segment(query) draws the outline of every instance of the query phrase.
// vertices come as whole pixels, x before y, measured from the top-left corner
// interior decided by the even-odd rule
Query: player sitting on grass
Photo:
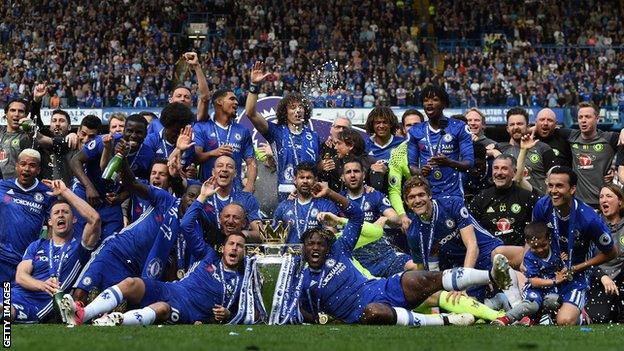
[[[529,248],[524,257],[525,274],[528,280],[528,284],[525,294],[525,299],[509,311],[505,315],[494,320],[491,324],[502,325],[508,325],[517,321],[524,325],[530,325],[532,321],[530,317],[536,314],[540,308],[545,312],[556,311],[560,306],[557,286],[566,280],[563,270],[563,263],[557,251],[551,248],[551,235],[550,230],[544,222],[531,222],[524,229],[526,243]]]
[[[64,197],[52,205],[48,222],[50,239],[37,239],[28,246],[22,260],[17,266],[16,283],[11,292],[11,310],[10,319],[22,323],[35,323],[45,321],[52,310],[53,301],[52,296],[58,292],[68,291],[71,287],[82,267],[88,260],[100,237],[100,218],[96,210],[91,207],[88,203],[69,190],[61,180],[45,180],[42,182],[53,190],[48,195]],[[82,216],[86,222],[81,233],[75,233],[75,219],[72,208]]]
[[[236,308],[243,277],[245,237],[242,232],[244,221],[235,231],[230,232],[226,238],[223,248],[223,255],[220,259],[215,250],[208,245],[190,245],[198,248],[196,251],[205,251],[206,255],[202,260],[196,263],[186,277],[178,281],[167,283],[147,278],[126,278],[122,282],[103,291],[94,301],[84,308],[80,302],[75,302],[69,293],[62,298],[61,313],[69,325],[82,324],[103,313],[111,311],[125,299],[131,304],[143,308],[124,313],[114,312],[94,320],[93,324],[105,326],[120,325],[148,325],[158,322],[185,324],[197,322],[227,322],[233,314],[232,308]],[[196,216],[206,200],[215,191],[208,180],[202,186],[200,194],[181,223],[193,222]],[[230,226],[226,217],[233,213],[240,218],[245,218],[244,208],[233,202],[225,207],[220,218],[223,226]],[[197,233],[188,232],[195,236],[190,242],[198,243],[203,240]]]
[[[352,252],[359,237],[365,213],[346,198],[328,188],[326,184],[316,183],[311,191],[315,197],[326,197],[338,204],[349,219],[341,237],[334,242],[333,232],[320,227],[308,229],[303,234],[303,258],[309,266],[304,269],[300,307],[307,322],[315,322],[319,313],[324,312],[347,323],[425,326],[452,324],[468,325],[474,322],[474,317],[468,314],[456,315],[422,315],[411,311],[436,291],[443,290],[463,290],[471,286],[488,284],[493,281],[502,288],[509,286],[511,279],[506,258],[502,255],[496,256],[492,270],[486,271],[460,267],[441,272],[422,272],[410,271],[398,274],[386,279],[368,280],[351,263]]]

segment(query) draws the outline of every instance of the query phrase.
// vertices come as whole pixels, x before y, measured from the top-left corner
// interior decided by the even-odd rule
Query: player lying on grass
[[[550,230],[544,222],[530,222],[525,228],[525,241],[529,248],[524,257],[525,274],[528,280],[528,284],[523,301],[510,310],[503,316],[496,319],[491,323],[498,325],[508,325],[517,321],[524,325],[530,325],[532,316],[540,310],[547,313],[558,310],[560,306],[557,286],[566,280],[563,262],[555,249],[551,248],[551,237]]]
[[[220,215],[221,225],[229,228],[223,248],[223,254],[220,258],[213,248],[203,243],[200,235],[192,231],[185,233],[193,236],[189,242],[194,251],[206,253],[204,258],[193,265],[189,273],[181,280],[167,283],[148,278],[128,278],[100,293],[96,299],[84,308],[80,302],[75,302],[69,294],[63,297],[61,305],[61,314],[68,324],[73,325],[82,324],[103,313],[111,311],[125,299],[132,305],[143,307],[123,313],[115,312],[105,315],[93,322],[97,325],[147,325],[159,322],[186,324],[197,322],[225,322],[232,316],[232,309],[236,307],[244,273],[244,247],[246,239],[242,231],[245,226],[245,211],[239,204],[233,203],[225,206]],[[182,224],[195,221],[206,199],[215,192],[209,180],[202,185],[201,192],[183,219]],[[233,221],[234,217],[242,220]]]
[[[53,190],[48,194],[64,197],[52,205],[48,222],[50,239],[38,239],[30,244],[17,268],[16,283],[11,292],[11,309],[10,320],[25,323],[35,323],[45,321],[53,309],[53,295],[58,292],[68,291],[99,240],[100,234],[100,218],[96,210],[91,207],[88,203],[69,190],[61,180],[46,180],[42,182]],[[75,233],[75,219],[72,209],[76,211],[85,219],[86,223],[81,233]]]
[[[467,268],[455,268],[440,272],[422,272],[410,271],[377,280],[368,280],[357,270],[351,262],[352,253],[359,236],[363,224],[364,214],[361,209],[344,197],[329,189],[326,184],[316,183],[313,188],[314,197],[326,197],[338,204],[349,219],[341,237],[335,241],[332,231],[319,227],[306,230],[303,235],[303,258],[309,266],[304,269],[300,307],[307,322],[315,322],[319,313],[326,313],[347,323],[351,323],[424,326],[451,324],[471,324],[475,319],[470,315],[422,315],[411,311],[438,290],[451,290],[460,291],[472,286],[483,285],[494,282],[501,288],[508,287],[511,279],[506,258],[501,255],[495,257],[492,271],[486,271]]]
[[[460,292],[453,292],[441,291],[431,296],[420,306],[415,311],[426,311],[433,307],[439,307],[449,312],[458,313],[468,313],[483,320],[492,321],[504,315],[504,312],[495,310]],[[383,228],[371,223],[365,221],[354,249],[356,250],[383,237],[384,233]],[[325,212],[320,216],[323,217],[323,224],[330,228],[336,226],[343,226],[348,223],[348,219],[343,217],[339,217],[329,212]],[[372,274],[357,260],[354,257],[351,261],[358,270],[367,278],[381,278]],[[338,239],[343,233],[339,232],[335,235]],[[414,265],[410,262],[406,266]]]
[[[83,302],[87,300],[88,292],[94,289],[101,290],[121,281],[125,278],[143,276],[155,279],[162,279],[164,273],[171,248],[177,240],[180,228],[180,220],[199,192],[199,186],[189,186],[180,200],[166,190],[141,183],[136,179],[126,156],[123,157],[121,177],[123,185],[129,192],[147,201],[150,206],[140,218],[103,243],[92,257],[77,281],[74,292],[74,298]],[[124,155],[129,151],[124,142],[117,145],[116,153]]]

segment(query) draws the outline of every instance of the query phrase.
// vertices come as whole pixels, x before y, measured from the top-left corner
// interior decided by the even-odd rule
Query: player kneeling
[[[411,311],[438,290],[449,290],[460,291],[472,286],[484,285],[494,282],[501,288],[507,288],[511,282],[507,260],[502,254],[495,257],[493,268],[489,271],[466,268],[455,268],[440,272],[411,271],[400,273],[388,278],[369,280],[357,270],[351,261],[353,250],[360,234],[364,219],[364,214],[360,208],[344,197],[329,189],[326,184],[318,183],[313,186],[313,196],[318,197],[325,196],[339,205],[349,219],[341,237],[334,241],[333,233],[325,228],[312,228],[305,231],[302,237],[303,245],[303,258],[308,265],[303,272],[303,286],[300,303],[301,311],[307,322],[315,322],[319,313],[326,313],[347,323],[425,326],[453,324],[466,325],[474,323],[474,316],[465,314],[457,315],[423,315]]]
[[[125,299],[132,305],[144,307],[124,313],[114,312],[92,321],[94,325],[106,326],[121,325],[148,325],[160,322],[171,324],[191,324],[197,322],[227,322],[232,315],[232,308],[236,308],[244,273],[244,253],[245,237],[241,234],[231,234],[226,238],[223,250],[223,255],[220,259],[214,249],[208,247],[208,253],[183,279],[173,282],[162,282],[147,278],[126,278],[122,282],[103,291],[86,308],[79,302],[75,302],[69,293],[64,296],[61,303],[61,312],[68,325],[80,325],[104,313],[110,312]]]

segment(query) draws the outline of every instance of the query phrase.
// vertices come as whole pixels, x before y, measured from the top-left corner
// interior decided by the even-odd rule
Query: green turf
[[[350,350],[360,351],[371,350],[379,351],[398,350],[495,350],[499,351],[518,350],[554,350],[571,351],[578,350],[589,351],[624,350],[624,326],[592,325],[588,327],[497,327],[486,325],[467,327],[439,327],[423,328],[354,326],[340,325],[318,326],[191,326],[111,327],[105,328],[88,326],[72,328],[56,325],[13,325],[12,338],[12,348],[23,350],[57,350],[62,351],[85,350],[132,350],[198,350],[202,349],[217,350],[327,350],[335,351]]]

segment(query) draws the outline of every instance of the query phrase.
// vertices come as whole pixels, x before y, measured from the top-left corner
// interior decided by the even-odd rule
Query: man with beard
[[[71,184],[73,174],[69,165],[69,160],[79,151],[75,150],[77,142],[77,136],[73,133],[69,133],[71,127],[69,114],[62,110],[58,109],[53,111],[49,126],[52,148],[42,150],[42,163],[47,166],[43,168],[41,177],[45,179],[62,179],[65,184]],[[69,145],[66,140],[70,141],[72,145]],[[74,147],[70,150],[68,147]]]
[[[326,199],[313,197],[311,191],[313,185],[317,182],[316,165],[309,162],[299,163],[297,167],[294,181],[296,189],[296,198],[292,199],[286,199],[280,203],[274,213],[273,226],[277,226],[280,221],[291,227],[286,240],[287,243],[300,243],[302,234],[309,228],[318,225],[317,215],[321,212],[330,212],[337,215],[339,212],[335,204]]]
[[[106,181],[102,180],[101,156],[104,151],[105,143],[103,136],[97,136],[83,146],[82,150],[74,156],[70,162],[71,168],[78,181],[74,186],[73,191],[82,198],[88,201],[90,205],[96,209],[102,219],[102,239],[105,239],[114,233],[120,231],[123,227],[123,217],[120,203],[125,199],[117,197],[111,200],[111,195],[118,193],[118,185],[113,181]],[[117,136],[111,141],[127,145],[129,150],[129,163],[135,175],[141,179],[145,180],[149,179],[150,169],[154,156],[148,148],[142,147],[147,131],[147,123],[144,118],[138,115],[130,115],[127,120],[123,135]],[[78,216],[78,227],[84,223],[82,218]]]
[[[408,161],[412,174],[421,173],[429,180],[433,196],[453,196],[464,197],[461,175],[474,165],[474,151],[472,143],[470,130],[466,124],[458,119],[445,117],[442,110],[449,105],[449,98],[447,92],[440,86],[427,86],[422,92],[422,101],[425,111],[429,120],[425,123],[421,123],[411,128],[409,132]]]
[[[212,99],[215,109],[214,118],[197,123],[193,127],[194,133],[195,149],[197,161],[201,166],[199,180],[204,181],[212,176],[216,160],[221,156],[228,156],[234,159],[236,168],[239,172],[235,175],[234,186],[236,190],[243,189],[242,180],[242,166],[244,160],[247,167],[247,182],[244,188],[246,192],[253,193],[257,174],[256,162],[250,130],[236,122],[236,117],[238,102],[233,92],[228,89],[222,89],[214,92]]]
[[[492,170],[493,186],[479,193],[471,202],[469,206],[469,211],[480,224],[487,230],[503,241],[504,245],[511,245],[524,246],[524,226],[531,221],[532,210],[538,198],[537,194],[522,188],[513,181],[516,175],[516,160],[512,155],[501,154],[494,159]]]
[[[352,253],[361,231],[364,220],[364,213],[355,205],[346,198],[328,188],[325,184],[317,183],[312,188],[313,198],[328,198],[337,204],[349,219],[340,238],[335,240],[331,231],[320,227],[309,228],[302,236],[303,245],[302,250],[306,265],[302,273],[302,289],[300,306],[306,322],[316,322],[318,313],[324,312],[347,323],[422,326],[429,326],[453,324],[466,325],[474,323],[474,317],[469,315],[424,315],[410,311],[434,293],[441,290],[463,290],[471,286],[483,285],[494,282],[502,288],[509,285],[508,265],[503,255],[495,256],[493,268],[489,271],[459,267],[440,272],[409,271],[386,278],[375,280],[368,280],[357,270],[351,261]]]
[[[80,301],[86,300],[87,294],[93,288],[100,290],[121,281],[126,278],[142,276],[154,279],[160,279],[166,267],[170,251],[178,237],[180,218],[199,193],[199,185],[188,187],[182,199],[178,199],[165,190],[144,184],[137,180],[129,164],[129,146],[125,143],[119,143],[116,149],[116,153],[122,156],[121,181],[126,190],[150,201],[151,205],[148,209],[139,219],[105,242],[87,265],[78,280],[73,296]]]
[[[528,150],[524,169],[517,171],[522,173],[524,178],[529,182],[531,186],[541,194],[546,193],[546,187],[545,183],[546,175],[549,169],[558,164],[558,161],[552,149],[546,144],[542,142],[537,142],[536,145]],[[498,143],[498,149],[504,154],[511,155],[518,159],[521,147],[520,146],[521,140],[524,135],[528,133],[529,116],[525,109],[515,107],[508,110],[507,115],[507,131],[510,136],[510,142]]]
[[[42,182],[52,189],[52,196],[62,196],[64,200],[58,200],[52,205],[50,217],[48,221],[50,238],[41,238],[32,242],[27,248],[22,260],[17,268],[16,283],[11,290],[11,314],[10,319],[22,323],[33,323],[44,322],[50,315],[53,305],[52,296],[58,292],[65,292],[69,290],[83,266],[88,260],[99,239],[100,231],[100,218],[96,211],[85,202],[69,190],[61,180],[45,180]],[[74,228],[74,218],[72,210],[78,211],[87,221],[82,233],[75,233]]]
[[[0,181],[0,194],[3,200],[0,204],[0,281],[14,281],[16,268],[29,244],[37,239],[54,199],[46,193],[51,190],[37,179],[40,169],[40,163],[41,157],[39,152],[33,149],[25,149],[18,156],[15,172],[18,178]]]
[[[260,134],[264,136],[271,145],[277,164],[277,175],[279,199],[284,201],[295,188],[294,182],[295,174],[295,169],[300,163],[307,162],[317,163],[320,155],[320,141],[317,133],[312,130],[308,125],[311,114],[311,107],[301,94],[292,93],[283,98],[278,104],[276,111],[277,123],[270,123],[260,114],[256,111],[256,107],[260,85],[271,73],[264,73],[264,64],[257,61],[251,71],[250,80],[250,87],[246,102],[246,114]]]

